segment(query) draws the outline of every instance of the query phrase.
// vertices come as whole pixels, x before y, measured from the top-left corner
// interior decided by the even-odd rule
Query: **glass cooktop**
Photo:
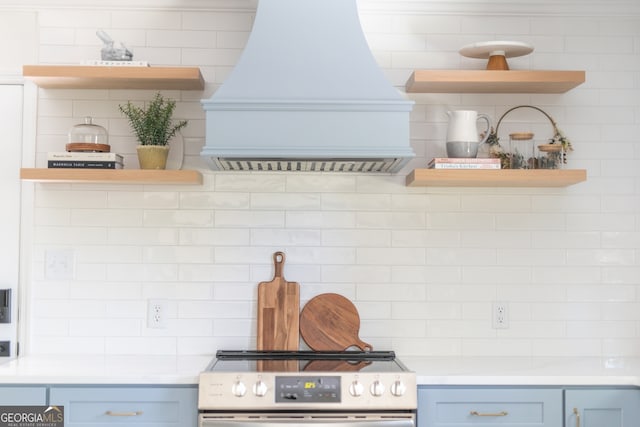
[[[254,372],[258,371],[269,372],[353,372],[357,371],[380,372],[403,372],[408,370],[396,357],[393,351],[306,351],[270,351],[248,350],[221,350],[216,353],[216,357],[208,367],[206,371],[225,372]]]

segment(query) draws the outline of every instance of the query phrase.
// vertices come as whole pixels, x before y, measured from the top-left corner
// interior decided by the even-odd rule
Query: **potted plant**
[[[176,123],[171,119],[176,106],[176,101],[165,98],[158,92],[145,108],[134,105],[129,101],[124,105],[119,105],[119,109],[126,117],[136,136],[139,143],[137,149],[140,169],[165,169],[169,148],[169,143],[178,131],[187,125],[188,120],[181,120]]]

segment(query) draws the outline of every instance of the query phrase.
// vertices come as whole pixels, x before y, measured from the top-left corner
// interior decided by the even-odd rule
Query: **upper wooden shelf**
[[[563,93],[585,82],[585,71],[534,71],[512,70],[415,70],[405,85],[406,93]]]
[[[113,170],[97,169],[37,168],[23,168],[20,172],[20,176],[22,180],[41,182],[60,183],[95,183],[118,184],[202,184],[203,180],[201,172],[193,170],[148,170],[126,169]]]
[[[406,179],[406,185],[414,187],[424,186],[457,187],[566,187],[586,180],[587,176],[586,170],[580,169],[571,169],[567,170],[549,169],[520,170],[516,169],[487,170],[477,169],[469,170],[427,169],[416,169],[409,174]]]
[[[23,65],[23,76],[35,82],[39,87],[61,89],[133,89],[200,90],[204,89],[204,80],[198,67],[161,67],[115,66],[49,65]]]

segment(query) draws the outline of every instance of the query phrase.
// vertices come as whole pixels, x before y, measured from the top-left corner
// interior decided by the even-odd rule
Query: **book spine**
[[[442,164],[433,164],[428,167],[434,169],[501,169],[500,164],[476,163],[467,163],[457,164],[451,163],[447,164],[446,162]]]
[[[60,153],[48,153],[47,160],[50,161],[114,161],[122,163],[123,161],[123,157],[116,153],[83,153],[64,152]]]
[[[112,161],[57,161],[50,160],[48,163],[48,168],[77,168],[100,169],[123,169],[123,164],[118,162]]]
[[[434,158],[428,163],[439,164],[446,164],[453,163],[457,164],[478,163],[486,163],[491,164],[496,163],[500,163],[500,158]]]

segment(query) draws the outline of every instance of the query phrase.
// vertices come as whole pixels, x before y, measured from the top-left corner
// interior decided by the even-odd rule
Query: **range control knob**
[[[246,393],[247,389],[244,383],[238,380],[232,386],[232,394],[237,397],[243,397]]]
[[[371,395],[378,397],[383,395],[385,389],[384,385],[378,380],[376,380],[371,384],[370,391]]]
[[[357,380],[355,380],[350,384],[349,388],[349,392],[352,396],[356,397],[361,396],[364,390],[364,387],[362,383]]]
[[[396,380],[391,386],[390,390],[392,395],[396,396],[400,396],[404,395],[406,391],[406,387],[404,383],[400,380]]]
[[[260,380],[258,380],[253,386],[253,391],[256,396],[261,397],[265,396],[267,393],[268,389],[267,385],[264,381]]]

